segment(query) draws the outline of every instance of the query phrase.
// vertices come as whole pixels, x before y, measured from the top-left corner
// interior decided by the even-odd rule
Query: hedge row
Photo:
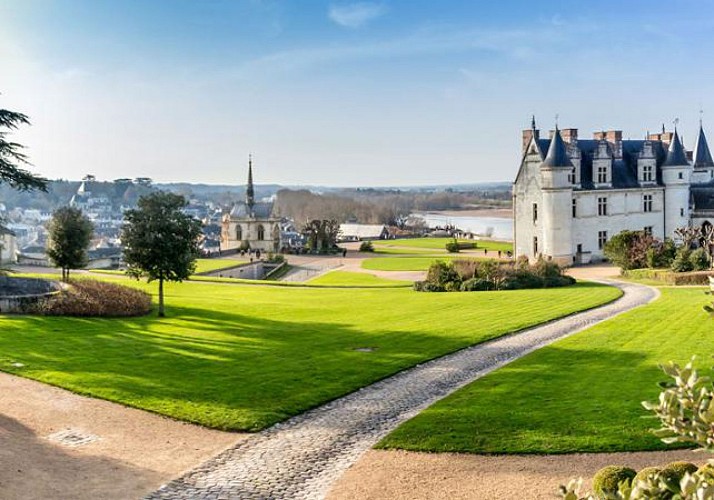
[[[674,272],[668,269],[635,269],[622,271],[622,275],[629,278],[638,279],[649,279],[672,285],[709,285],[708,276],[714,276],[714,271]]]

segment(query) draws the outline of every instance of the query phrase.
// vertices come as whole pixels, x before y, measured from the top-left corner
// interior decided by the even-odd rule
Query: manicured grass
[[[199,273],[210,272],[232,267],[249,262],[245,260],[229,259],[209,259],[201,258],[196,260],[196,268],[195,273]]]
[[[258,430],[431,358],[544,321],[610,301],[620,295],[618,289],[586,283],[567,288],[525,291],[434,294],[414,292],[405,288],[381,289],[347,289],[233,285],[197,282],[166,285],[167,318],[151,316],[126,319],[97,319],[0,315],[0,369],[90,395],[212,427],[231,430]],[[157,285],[117,278],[106,278],[155,292]],[[374,347],[374,352],[356,352],[359,347]]]
[[[671,360],[684,363],[694,354],[700,359],[698,365],[705,373],[711,366],[710,358],[714,350],[714,320],[701,309],[710,299],[699,289],[661,288],[662,298],[647,306],[634,310],[535,352],[486,376],[434,405],[400,427],[381,442],[380,447],[427,451],[450,451],[480,453],[553,453],[658,450],[668,448],[649,431],[659,424],[640,404],[643,400],[656,401],[660,390],[657,383],[668,379],[657,366]]]
[[[426,249],[445,250],[446,243],[454,240],[451,238],[435,238],[427,237],[425,238],[406,238],[390,240],[378,240],[373,242],[375,248],[406,247]],[[496,251],[500,250],[504,252],[508,251],[512,251],[512,243],[508,242],[489,240],[471,240],[459,239],[459,243],[477,243],[477,249],[486,249]]]
[[[342,271],[332,271],[316,278],[309,280],[308,283],[312,285],[335,286],[375,287],[411,287],[414,283],[410,281],[395,280],[378,277],[374,275],[366,273]]]
[[[376,257],[363,260],[361,267],[364,269],[387,271],[426,271],[430,267],[432,263],[438,260],[467,259],[472,257],[446,255],[444,256],[418,257]]]

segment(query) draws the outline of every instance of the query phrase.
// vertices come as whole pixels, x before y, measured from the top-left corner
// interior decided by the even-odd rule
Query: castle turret
[[[701,121],[698,135],[693,156],[693,162],[692,183],[702,183],[711,181],[714,177],[714,163],[703,128]]]
[[[669,146],[665,161],[662,165],[662,181],[665,187],[664,205],[665,213],[664,229],[666,237],[674,237],[674,231],[679,227],[687,226],[689,221],[689,203],[692,168],[687,159],[685,150],[681,142],[676,127]]]
[[[540,167],[542,194],[542,216],[543,240],[541,253],[562,264],[572,264],[573,260],[572,235],[572,217],[563,217],[563,214],[569,214],[572,206],[573,184],[571,176],[573,165],[567,153],[566,146],[557,125],[554,132],[547,154]],[[537,212],[535,205],[533,210]]]

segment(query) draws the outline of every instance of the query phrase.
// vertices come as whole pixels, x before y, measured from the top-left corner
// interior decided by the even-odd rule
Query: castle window
[[[652,194],[647,194],[643,195],[643,211],[646,212],[652,212],[653,204],[653,198]]]
[[[575,184],[576,182],[576,174],[575,167],[573,167],[571,171],[568,175],[568,182],[571,184]]]
[[[684,217],[685,212],[684,208],[680,208],[680,217]]]
[[[643,181],[645,182],[649,182],[653,181],[653,169],[652,165],[647,165],[643,166]]]
[[[607,231],[599,231],[598,234],[598,248],[602,250],[604,247],[607,241]]]
[[[607,197],[599,197],[598,200],[598,215],[600,216],[604,216],[608,215],[607,204]]]
[[[237,225],[236,228],[236,239],[237,241],[241,241],[243,240],[243,236],[242,229],[241,225]]]
[[[607,181],[607,166],[599,166],[597,170],[597,182],[600,183],[606,183]]]
[[[537,237],[533,237],[533,255],[536,256],[538,255],[538,239]]]
[[[532,210],[532,212],[533,222],[536,223],[538,219],[538,207],[537,203],[533,203]]]
[[[574,197],[572,200],[572,217],[577,217],[577,201]]]
[[[683,173],[681,172],[679,172],[678,177],[680,180],[683,179]]]
[[[257,239],[262,241],[263,240],[265,239],[265,231],[263,226],[261,225],[260,224],[257,228]]]
[[[645,226],[643,230],[646,235],[652,236],[653,234],[653,226]]]

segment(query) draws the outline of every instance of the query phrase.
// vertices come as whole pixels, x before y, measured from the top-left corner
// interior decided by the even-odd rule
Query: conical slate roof
[[[568,156],[564,142],[557,127],[556,128],[553,138],[550,143],[546,157],[543,162],[543,166],[556,167],[571,167],[573,166]]]
[[[714,162],[711,155],[703,128],[700,123],[699,132],[694,152],[694,167],[714,167]]]
[[[688,166],[689,164],[683,147],[678,135],[676,128],[675,127],[674,135],[671,143],[670,143],[666,158],[662,166]]]

